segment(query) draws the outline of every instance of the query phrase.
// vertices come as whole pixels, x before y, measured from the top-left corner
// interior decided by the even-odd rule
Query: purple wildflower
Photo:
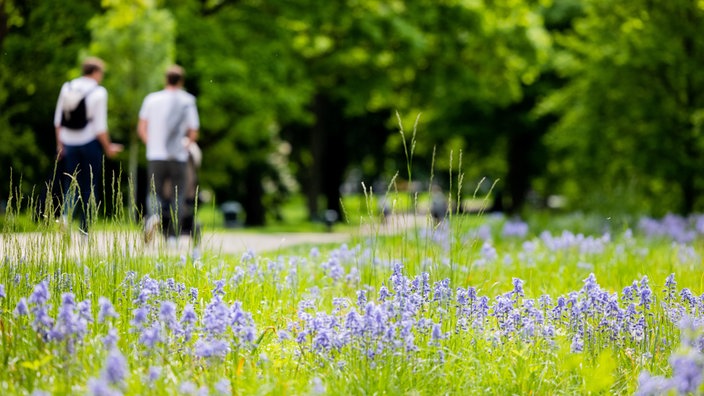
[[[143,328],[140,334],[139,343],[140,343],[150,349],[153,349],[156,344],[161,341],[160,327],[155,324],[155,325],[148,327]]]
[[[512,282],[514,287],[512,292],[511,292],[514,298],[516,299],[519,297],[523,297],[524,295],[523,283],[525,282],[519,278],[513,278]]]
[[[105,320],[110,317],[115,318],[119,316],[115,310],[110,300],[104,297],[99,297],[99,304],[98,323],[104,323]]]
[[[574,353],[579,353],[583,351],[584,345],[583,339],[579,335],[575,335],[572,340],[571,347],[571,351]]]
[[[161,376],[163,370],[162,367],[158,366],[153,366],[149,367],[148,372],[146,378],[146,382],[151,385],[152,384],[158,380]]]
[[[5,288],[4,284],[0,284],[0,298],[6,298],[6,295]]]
[[[671,380],[673,385],[678,391],[679,394],[697,394],[703,381],[703,370],[704,368],[700,362],[697,361],[701,358],[696,354],[693,353],[685,356],[674,356],[670,359],[673,371],[673,375]]]
[[[178,330],[178,323],[176,313],[176,304],[170,301],[162,301],[159,313],[159,318],[167,327],[173,331]]]
[[[357,303],[360,308],[364,307],[367,303],[367,300],[366,291],[362,289],[361,289],[357,291]]]
[[[391,295],[391,294],[386,286],[382,283],[382,285],[379,290],[379,295],[378,299],[380,302],[384,302],[385,301],[392,296]]]
[[[107,357],[103,373],[103,377],[111,384],[115,385],[119,385],[123,383],[126,377],[128,372],[126,359],[119,350],[113,349]]]
[[[25,316],[29,314],[29,311],[26,298],[22,297],[18,302],[13,313],[17,316]]]
[[[195,395],[197,391],[197,387],[196,386],[193,382],[189,381],[183,381],[179,387],[179,393],[185,395]]]
[[[198,289],[194,287],[191,287],[189,293],[191,299],[194,303],[198,298]]]
[[[133,326],[139,329],[145,324],[148,318],[149,314],[149,309],[145,307],[139,307],[133,311],[133,320],[129,323]]]
[[[522,238],[526,236],[528,232],[528,224],[520,220],[512,220],[505,223],[503,227],[502,234],[505,237],[515,237]]]
[[[214,298],[222,298],[225,294],[224,287],[226,283],[225,280],[218,280],[216,281],[215,282],[215,288],[214,288],[212,293]]]
[[[109,386],[111,385],[104,379],[91,378],[88,382],[87,386],[91,395],[94,396],[117,396],[122,394]]]
[[[442,331],[441,328],[440,324],[436,323],[435,322],[432,326],[431,337],[431,345],[434,345],[439,346],[439,341],[445,338],[445,336]]]
[[[214,389],[217,395],[223,395],[223,396],[232,394],[231,385],[230,381],[228,379],[224,378],[220,380],[214,385]]]
[[[321,395],[326,394],[326,389],[322,381],[319,377],[314,377],[312,380],[311,393],[314,395]]]
[[[105,349],[109,350],[113,349],[116,345],[119,338],[118,331],[114,328],[110,328],[107,335],[102,339]]]
[[[33,292],[29,298],[29,303],[37,305],[43,305],[49,300],[50,294],[48,288],[48,284],[46,280],[45,280],[34,286]]]
[[[217,336],[225,333],[230,322],[230,311],[227,305],[218,299],[213,299],[206,307],[203,318],[204,330],[208,336]]]
[[[195,344],[195,355],[199,357],[205,358],[216,357],[225,357],[230,350],[230,346],[227,342],[223,340],[215,339],[209,340],[199,339]]]
[[[256,329],[251,314],[243,310],[239,301],[238,301],[233,304],[231,311],[231,321],[230,325],[238,340],[238,346],[242,347],[245,346],[249,346],[253,344],[256,338]]]

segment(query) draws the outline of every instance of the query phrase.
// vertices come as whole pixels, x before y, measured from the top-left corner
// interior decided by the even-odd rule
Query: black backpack
[[[84,94],[76,90],[72,90],[69,84],[69,88],[64,95],[63,102],[61,125],[67,128],[77,130],[83,129],[88,123],[90,121],[87,116],[86,101],[87,96],[98,86],[92,88]]]

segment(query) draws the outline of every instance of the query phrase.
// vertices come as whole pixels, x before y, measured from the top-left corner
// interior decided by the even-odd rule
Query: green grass
[[[464,202],[480,209],[470,214],[450,213],[445,221],[436,224],[427,213],[429,194],[390,193],[343,197],[343,217],[334,230],[350,232],[351,240],[342,246],[306,244],[259,255],[230,255],[208,251],[196,258],[169,250],[168,246],[144,247],[138,222],[128,221],[125,209],[117,206],[113,216],[98,216],[90,229],[111,235],[106,245],[99,245],[94,232],[86,238],[62,229],[52,218],[32,220],[22,208],[34,205],[13,199],[2,223],[0,282],[5,297],[0,296],[0,389],[11,395],[44,391],[54,394],[90,394],[108,376],[108,360],[118,352],[124,359],[124,376],[107,386],[112,393],[170,395],[200,389],[215,394],[307,395],[312,394],[550,394],[633,394],[641,374],[672,376],[671,355],[686,352],[673,311],[678,306],[701,320],[702,308],[688,307],[678,294],[674,302],[664,293],[666,277],[674,273],[678,292],[686,288],[698,297],[704,290],[701,262],[704,246],[701,234],[689,245],[630,233],[638,219],[577,214],[530,213],[526,236],[504,236],[502,229],[510,219],[482,212],[488,200],[474,197]],[[296,196],[281,209],[282,221],[237,232],[324,232],[325,224],[308,221],[301,196]],[[197,217],[205,232],[227,232],[216,204],[199,205]],[[383,202],[397,215],[419,215],[419,226],[412,229],[394,221],[382,226],[380,211]],[[571,314],[578,307],[594,307],[611,298],[629,326],[617,329],[616,310],[603,315],[595,311]],[[641,293],[647,280],[653,298],[649,306],[624,292],[636,282]],[[109,299],[117,315],[99,320],[102,298]],[[48,286],[49,300],[45,303],[32,298],[42,281]],[[197,316],[195,325],[178,322],[191,307]],[[460,294],[475,292],[474,306],[460,304]],[[594,275],[600,294],[588,294],[585,284]],[[569,301],[563,313],[552,319],[559,298]],[[19,302],[29,302],[30,315],[20,315],[16,311]],[[138,308],[147,312],[144,324],[134,322]],[[66,292],[86,308],[65,304]],[[482,297],[487,298],[487,317],[480,315]],[[172,302],[176,320],[163,316]],[[35,318],[52,318],[53,323],[45,328]],[[118,337],[113,346],[104,343],[109,333]],[[151,347],[149,341],[156,333],[161,337]],[[217,354],[217,341],[228,347]],[[512,292],[521,283],[523,294]],[[501,303],[512,307],[502,314]]]
[[[30,235],[29,250],[21,247],[15,233],[3,232],[4,261],[0,269],[0,282],[7,295],[0,302],[0,386],[9,394],[28,394],[37,389],[57,394],[86,393],[91,379],[102,377],[108,352],[101,341],[112,327],[120,335],[116,346],[126,359],[128,375],[112,389],[131,394],[177,394],[186,381],[215,393],[220,380],[236,394],[312,394],[318,388],[333,394],[633,394],[641,371],[670,375],[668,359],[679,343],[678,328],[666,318],[661,305],[665,277],[674,272],[680,289],[688,287],[698,296],[704,289],[699,261],[680,261],[678,251],[689,248],[702,255],[702,240],[688,247],[674,245],[668,239],[650,240],[637,236],[630,239],[617,229],[601,251],[592,254],[573,247],[553,251],[538,242],[542,225],[564,230],[563,224],[600,224],[603,220],[586,217],[537,218],[527,238],[500,236],[505,219],[486,215],[453,216],[448,227],[431,225],[395,235],[361,236],[345,247],[308,245],[250,257],[205,254],[200,260],[184,259],[165,250],[145,255],[129,225],[109,224],[115,240],[107,250],[98,251],[49,227]],[[338,318],[343,321],[356,304],[359,290],[366,290],[370,301],[376,301],[382,285],[391,288],[394,263],[403,263],[403,274],[411,279],[427,272],[429,285],[447,278],[452,289],[474,287],[478,294],[494,298],[511,291],[514,277],[524,280],[525,301],[548,293],[553,298],[580,290],[589,274],[594,273],[601,289],[613,294],[647,275],[655,297],[646,335],[642,340],[625,339],[616,344],[603,335],[585,341],[585,352],[571,352],[571,331],[567,323],[550,339],[499,336],[493,328],[455,330],[460,321],[452,302],[425,301],[418,316],[440,324],[447,336],[435,344],[429,331],[414,330],[415,351],[381,352],[372,359],[356,344],[320,353],[313,348],[313,337],[301,345],[293,339],[278,340],[287,331],[294,337],[306,326],[300,312],[302,301],[310,301],[312,315],[333,316],[338,297],[347,301]],[[150,281],[160,286],[146,297],[156,324],[162,302],[174,301],[179,317],[188,303],[202,316],[212,303],[216,280],[224,280],[222,301],[230,307],[237,301],[256,323],[256,344],[231,349],[221,358],[194,357],[195,342],[206,337],[201,334],[186,342],[161,323],[160,331],[169,337],[153,349],[144,346],[132,322],[140,293]],[[20,298],[30,296],[37,282],[47,280],[51,292],[49,314],[57,319],[62,293],[74,292],[76,301],[90,301],[93,320],[71,352],[66,341],[43,341],[29,317],[12,314]],[[480,227],[489,227],[497,259],[481,263],[483,241],[477,238]],[[99,297],[108,297],[120,316],[98,323]],[[156,367],[161,373],[152,384],[144,378]],[[527,239],[537,244],[532,251],[523,247]],[[333,264],[339,264],[342,274],[336,278]],[[586,321],[586,325],[598,328],[598,321]],[[191,288],[199,290],[196,299],[190,295]],[[225,339],[238,340],[229,330]]]

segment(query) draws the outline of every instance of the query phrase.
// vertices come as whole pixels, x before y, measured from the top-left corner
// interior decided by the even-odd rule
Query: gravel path
[[[156,255],[190,255],[194,252],[191,240],[185,237],[180,238],[176,244],[170,244],[160,239],[149,244],[144,243],[142,234],[137,232],[96,232],[87,237],[76,233],[69,235],[56,233],[20,233],[0,234],[0,258],[5,260],[40,259],[52,259],[57,255],[66,255],[77,258],[88,256],[92,257],[99,256],[109,257],[113,255],[130,256],[137,256],[145,254]],[[205,232],[197,254],[215,254],[240,255],[249,250],[258,253],[276,250],[298,245],[333,244],[340,244],[352,241],[356,237],[379,235],[399,234],[415,227],[427,226],[429,220],[425,215],[393,215],[384,224],[364,225],[350,232],[333,229],[332,232],[278,233],[267,234],[250,232],[245,229],[228,231]]]

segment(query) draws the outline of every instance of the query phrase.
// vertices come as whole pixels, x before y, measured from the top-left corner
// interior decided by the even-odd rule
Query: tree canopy
[[[112,167],[129,169],[126,175],[138,178],[144,166],[143,149],[136,139],[135,126],[142,97],[161,86],[165,66],[176,61],[186,69],[186,89],[196,95],[201,116],[201,144],[204,154],[200,188],[214,191],[217,201],[241,200],[250,224],[263,224],[290,193],[304,192],[312,219],[326,209],[339,209],[340,187],[345,181],[388,182],[397,171],[402,179],[429,180],[431,172],[440,187],[474,190],[482,177],[497,181],[495,195],[506,196],[502,208],[519,213],[529,195],[565,194],[573,208],[654,213],[701,210],[702,127],[703,41],[697,33],[704,14],[703,3],[691,0],[668,1],[544,0],[348,0],[336,2],[261,0],[65,0],[60,7],[38,0],[1,0],[0,5],[0,127],[0,169],[16,181],[21,177],[26,192],[43,187],[55,162],[51,117],[61,83],[76,75],[79,59],[88,54],[104,57],[108,66],[105,82],[109,92],[110,128],[114,138],[131,146]],[[409,127],[417,127],[411,161],[406,157]],[[460,174],[466,186],[449,179]],[[0,191],[6,197],[10,186],[7,182]]]

